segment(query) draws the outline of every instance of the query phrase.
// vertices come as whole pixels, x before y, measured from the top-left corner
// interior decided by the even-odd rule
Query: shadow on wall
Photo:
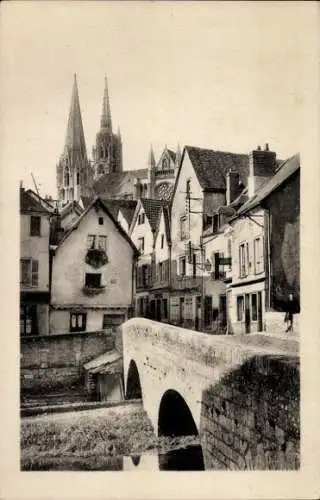
[[[300,380],[299,361],[298,357],[274,356],[255,356],[221,379],[219,383],[203,391],[200,427],[200,433],[205,465],[205,469],[246,470],[294,470],[300,467]]]
[[[141,387],[140,376],[138,371],[137,366],[134,360],[131,360],[129,367],[127,379],[126,399],[142,399],[142,392]]]

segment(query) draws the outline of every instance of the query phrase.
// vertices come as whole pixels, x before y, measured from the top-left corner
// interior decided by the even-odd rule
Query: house
[[[50,321],[50,333],[63,333],[85,331],[95,331],[103,329],[113,329],[131,316],[132,307],[135,265],[134,261],[138,253],[133,243],[112,214],[107,205],[99,198],[95,198],[60,241],[55,250],[52,266],[52,287]]]
[[[158,321],[169,322],[170,314],[169,308],[170,304],[171,278],[171,230],[170,225],[171,213],[169,204],[161,207],[159,223],[155,235],[154,247],[152,255],[151,271],[150,304],[150,317]]]
[[[206,326],[210,327],[213,304],[218,298],[212,298],[213,294],[218,297],[221,293],[220,287],[212,283],[211,274],[214,263],[204,255],[203,238],[203,232],[212,222],[217,210],[226,205],[227,189],[226,180],[227,172],[232,172],[231,178],[232,184],[229,193],[231,197],[230,202],[240,195],[246,184],[249,171],[249,155],[236,154],[189,146],[185,146],[183,152],[173,195],[171,225],[171,279],[170,322],[195,329],[204,327],[204,318],[206,318]]]
[[[20,189],[20,335],[46,335],[49,331],[50,274],[49,271],[49,251],[50,221],[53,211],[49,204],[38,195],[31,190],[25,190],[22,186]]]
[[[134,216],[129,230],[129,234],[134,244],[138,249],[140,253],[137,263],[136,276],[136,294],[135,298],[136,314],[140,316],[147,316],[150,314],[154,317],[154,313],[149,310],[149,294],[151,286],[151,272],[152,258],[154,249],[155,239],[163,206],[167,205],[166,201],[141,198],[137,204]]]
[[[248,179],[247,200],[228,221],[231,227],[230,233],[232,240],[232,281],[227,286],[229,325],[229,333],[242,334],[265,331],[266,274],[268,259],[270,252],[269,240],[266,236],[266,211],[262,202],[264,197],[263,193],[267,192],[279,174],[277,172],[278,165],[275,152],[270,151],[268,145],[264,149],[258,148],[250,153],[249,158],[250,167]]]
[[[253,262],[252,269],[255,275],[261,277],[261,282],[257,289],[257,298],[252,301],[252,285],[246,287],[243,300],[249,302],[248,306],[250,315],[248,319],[253,327],[256,315],[255,306],[256,299],[258,307],[257,315],[260,319],[259,330],[263,321],[263,328],[271,334],[284,333],[285,329],[284,321],[284,313],[287,309],[290,293],[293,298],[293,305],[296,313],[300,313],[300,155],[296,154],[282,163],[271,178],[239,212],[239,216],[246,224],[252,228],[254,245],[251,249]],[[299,314],[295,314],[293,333],[299,334]],[[239,301],[238,297],[241,288],[233,288],[234,299]],[[260,215],[260,223],[263,227],[259,228],[253,221],[258,221],[257,215]],[[262,319],[259,308],[261,299],[262,305]],[[245,261],[240,264],[246,266]]]

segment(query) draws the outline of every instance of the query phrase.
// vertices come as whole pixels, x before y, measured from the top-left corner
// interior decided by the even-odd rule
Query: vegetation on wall
[[[100,249],[92,248],[88,250],[85,258],[85,262],[89,265],[96,269],[101,267],[107,264],[108,262],[108,257],[105,251],[106,250]]]

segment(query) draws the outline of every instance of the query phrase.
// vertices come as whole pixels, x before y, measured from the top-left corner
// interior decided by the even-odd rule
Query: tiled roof
[[[144,198],[142,198],[141,203],[144,209],[146,216],[147,217],[151,227],[152,231],[156,231],[157,230],[160,219],[161,212],[162,208],[163,207],[168,205],[168,202],[167,202],[163,200],[156,200]]]
[[[132,189],[133,183],[136,178],[142,179],[146,179],[148,175],[148,169],[147,168],[143,169],[110,173],[102,176],[97,180],[95,182],[93,188],[97,195],[104,195],[105,197],[112,198],[119,195],[126,193],[132,193]]]
[[[68,214],[72,211],[78,212],[79,216],[83,211],[83,210],[77,201],[76,202],[75,200],[70,202],[61,209],[60,213],[62,217],[66,216]]]
[[[300,156],[301,155],[297,154],[284,161],[275,174],[256,194],[254,197],[249,200],[239,209],[238,214],[243,213],[257,206],[265,199],[292,175],[298,170],[300,169]]]
[[[30,190],[25,190],[24,188],[20,188],[20,212],[36,212],[46,214],[51,213],[53,210],[46,209],[41,202],[37,200],[38,196]],[[47,205],[47,203],[43,199],[43,203]]]
[[[122,213],[126,219],[129,225],[131,224],[135,211],[137,203],[139,203],[135,200],[128,200],[122,199],[112,200],[108,199],[103,196],[99,196],[101,201],[109,210],[116,219],[117,219],[120,209]]]
[[[228,170],[234,171],[239,173],[240,181],[245,185],[246,185],[249,172],[249,156],[244,154],[238,154],[227,152],[215,151],[210,149],[206,149],[190,146],[185,146],[185,147],[195,171],[200,184],[204,190],[219,189],[226,189],[226,182],[225,178]]]

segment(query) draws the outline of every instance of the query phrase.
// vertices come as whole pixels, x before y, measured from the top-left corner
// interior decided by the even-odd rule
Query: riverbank
[[[178,438],[156,437],[152,425],[143,408],[141,402],[136,404],[82,411],[42,415],[23,418],[21,422],[21,470],[121,470],[118,465],[123,456],[135,456],[145,454],[157,454],[188,445],[198,443],[197,437],[191,436]]]

